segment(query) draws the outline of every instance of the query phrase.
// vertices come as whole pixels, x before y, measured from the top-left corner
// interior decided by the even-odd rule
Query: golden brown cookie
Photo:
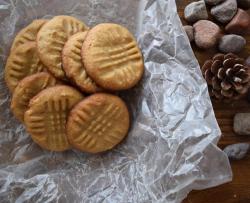
[[[82,62],[81,53],[81,51],[82,45],[87,34],[87,31],[83,32],[80,32],[73,35],[72,35],[66,43],[63,49],[63,68],[65,72],[67,77],[74,81],[75,84],[83,91],[87,93],[94,93],[100,90],[93,80],[87,75],[85,68]]]
[[[39,93],[31,100],[29,104],[29,109],[25,113],[24,118],[24,122],[26,126],[28,131],[35,142],[43,148],[53,151],[62,151],[70,149],[70,145],[67,139],[66,132],[66,122],[69,112],[73,107],[75,105],[83,99],[83,95],[79,92],[73,88],[68,86],[62,85],[51,87],[43,90]]]
[[[118,97],[113,95],[102,93],[97,93],[88,97],[76,105],[72,110],[69,115],[67,125],[67,133],[68,139],[72,146],[79,150],[92,153],[96,153],[105,151],[111,149],[123,140],[127,133],[129,128],[129,115],[128,110],[124,102]]]
[[[106,89],[115,90],[122,90],[130,88],[137,84],[141,78],[144,70],[143,61],[142,55],[136,41],[130,32],[125,28],[120,25],[114,24],[110,24],[106,23],[104,24],[100,24],[96,26],[89,31],[87,36],[83,44],[82,50],[82,54],[84,65],[88,74],[97,84]]]
[[[36,47],[36,43],[34,42],[27,42],[24,44],[20,45],[11,51],[11,52],[7,60],[7,62],[5,68],[5,80],[10,91],[13,92],[19,81],[28,76],[42,71],[46,68],[45,67],[40,60],[37,53]]]
[[[48,20],[44,19],[37,19],[39,20],[35,20],[27,26],[20,31],[16,36],[12,44],[11,51],[20,45],[25,44],[27,42],[35,42],[36,40],[37,34],[40,29]]]
[[[51,73],[56,77],[60,79],[65,79],[65,74],[62,68],[62,51],[65,44],[69,37],[78,32],[84,31],[88,29],[84,23],[73,17],[69,16],[57,16],[53,18],[42,27],[38,33],[37,38],[37,47],[39,55],[42,61],[48,68]]]
[[[41,91],[56,84],[56,80],[51,74],[43,72],[39,73],[37,73],[26,77],[18,83],[18,84],[13,93],[13,96],[11,102],[11,109],[14,114],[18,120],[19,119],[22,123],[23,122],[24,116],[25,111],[28,109],[29,101]]]

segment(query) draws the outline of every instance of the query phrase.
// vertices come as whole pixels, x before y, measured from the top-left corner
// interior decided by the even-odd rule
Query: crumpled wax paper
[[[208,94],[207,87],[178,17],[174,0],[60,0],[0,0],[0,58],[1,62],[0,67],[0,202],[46,203],[51,202],[69,203],[90,202],[144,203],[153,202],[181,202],[192,189],[203,189],[230,181],[232,177],[230,166],[226,155],[218,149],[216,145],[221,133],[216,121]],[[103,22],[115,22],[126,26],[136,35],[144,56],[145,64],[145,73],[142,81],[137,87],[121,94],[129,106],[132,117],[132,125],[128,136],[125,141],[112,151],[97,155],[92,155],[75,151],[70,151],[63,153],[54,153],[43,150],[33,143],[22,125],[15,120],[9,109],[10,97],[3,79],[4,67],[13,38],[18,31],[34,19],[43,17],[48,18],[61,14],[74,16],[84,21],[90,26]]]

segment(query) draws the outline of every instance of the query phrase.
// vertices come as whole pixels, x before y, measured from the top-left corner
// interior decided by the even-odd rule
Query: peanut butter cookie
[[[97,84],[106,89],[115,90],[121,90],[128,89],[136,85],[141,78],[144,70],[143,60],[141,52],[137,45],[136,41],[130,32],[125,28],[120,25],[104,23],[96,26],[89,31],[87,36],[83,44],[82,50],[82,54],[84,65],[88,74]]]
[[[24,122],[26,126],[28,131],[35,142],[43,148],[53,151],[62,151],[70,149],[70,145],[67,139],[66,132],[66,122],[69,112],[73,107],[75,105],[83,99],[83,95],[79,92],[73,88],[68,86],[62,85],[51,87],[43,90],[39,93],[30,101],[28,110],[25,113],[24,118]]]
[[[19,81],[26,77],[27,76],[40,72],[47,68],[45,68],[45,67],[39,58],[37,53],[36,44],[35,42],[25,42],[27,43],[18,46],[14,49],[11,52],[7,60],[7,62],[5,68],[5,80],[7,85],[11,92],[13,92]]]
[[[128,110],[124,102],[118,97],[113,95],[102,93],[97,93],[88,97],[76,105],[72,110],[69,115],[67,126],[67,133],[68,139],[72,146],[79,150],[92,153],[96,153],[105,151],[111,149],[123,140],[127,133],[129,128],[129,115]]]

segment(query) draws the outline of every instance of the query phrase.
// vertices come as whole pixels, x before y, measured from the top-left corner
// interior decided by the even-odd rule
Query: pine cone
[[[208,84],[209,88],[210,95],[220,100],[225,99],[238,99],[246,94],[250,85],[249,69],[248,66],[244,65],[244,59],[238,57],[237,55],[229,53],[225,55],[223,54],[216,54],[212,60],[207,60],[204,64],[202,68],[202,72]]]

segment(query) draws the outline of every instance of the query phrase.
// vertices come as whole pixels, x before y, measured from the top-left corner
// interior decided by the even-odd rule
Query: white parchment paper
[[[212,106],[207,91],[207,87],[178,17],[174,0],[44,0],[0,0],[0,137],[0,202],[34,203],[65,202],[73,203],[86,202],[124,203],[173,202],[181,202],[192,189],[202,189],[218,185],[231,180],[232,176],[230,166],[226,156],[216,145],[221,133],[214,116]],[[23,126],[15,120],[9,109],[10,96],[3,79],[4,67],[11,43],[15,35],[21,28],[37,18],[48,18],[61,14],[74,16],[84,21],[90,26],[103,22],[110,22],[119,23],[129,28],[137,37],[144,56],[146,70],[142,81],[137,87],[121,94],[129,106],[132,116],[133,123],[128,136],[125,141],[112,151],[97,155],[91,155],[74,151],[62,153],[54,153],[42,150],[30,139]]]

